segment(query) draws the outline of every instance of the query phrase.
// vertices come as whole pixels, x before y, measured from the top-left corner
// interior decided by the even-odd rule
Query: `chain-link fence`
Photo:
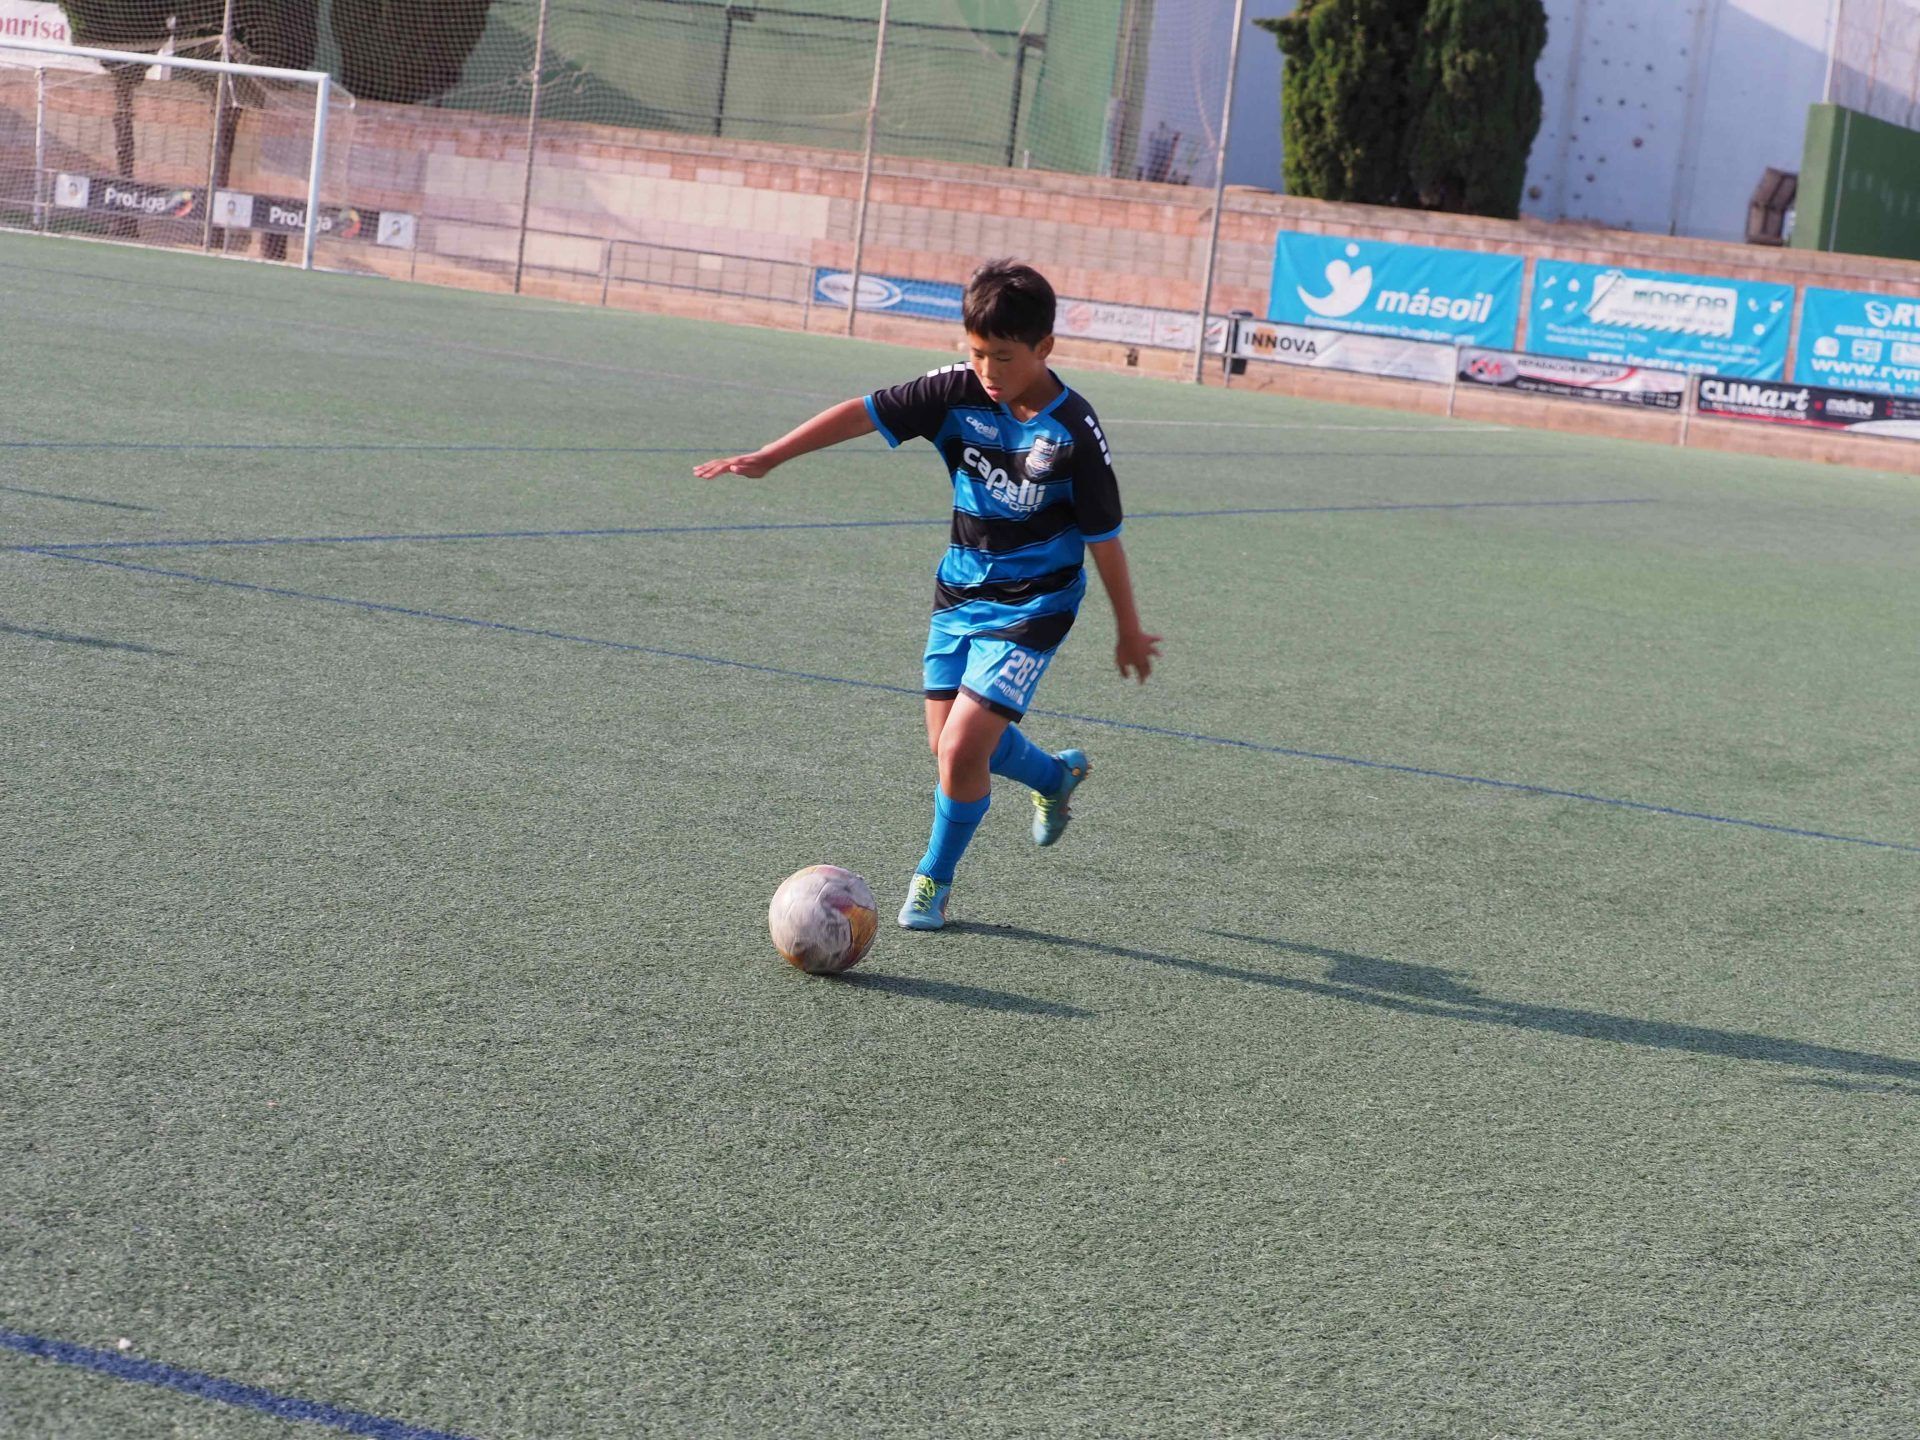
[[[1838,0],[1824,100],[1909,129],[1920,123],[1920,5],[1911,0]]]
[[[1223,170],[1233,54],[1245,0],[462,0],[411,9],[361,0],[320,0],[310,27],[271,26],[272,8],[220,0],[157,6],[122,0],[83,12],[104,18],[65,39],[155,54],[153,64],[72,64],[0,47],[0,221],[178,246],[248,248],[279,259],[292,189],[287,159],[300,141],[276,97],[254,87],[214,88],[163,63],[182,53],[327,70],[339,84],[321,198],[334,263],[382,268],[429,276],[458,272],[518,290],[532,283],[598,287],[604,299],[637,285],[795,305],[837,304],[852,329],[869,264],[897,271],[915,257],[992,249],[990,216],[1008,213],[1031,224],[1026,253],[1044,252],[1065,176],[1144,181],[1192,193],[1195,213],[1210,212]],[[1211,274],[1212,247],[1181,236],[1154,259],[1192,285]],[[61,8],[44,4],[49,29],[65,24]],[[251,211],[262,224],[221,223]]]

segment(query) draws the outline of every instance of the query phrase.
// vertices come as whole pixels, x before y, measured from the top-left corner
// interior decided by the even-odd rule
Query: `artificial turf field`
[[[0,1436],[269,1438],[337,1426],[396,1436],[1913,1436],[1920,1427],[1920,480],[1440,421],[1107,375],[1076,376],[1114,441],[1142,610],[1166,657],[1145,688],[1118,679],[1099,586],[1040,691],[1029,734],[1094,756],[1067,841],[1041,853],[1006,781],[961,871],[951,931],[908,937],[890,924],[930,815],[917,664],[949,495],[931,448],[864,441],[750,481],[695,482],[692,463],[766,441],[819,408],[951,356],[17,236],[0,238],[0,661],[5,679],[0,1006]],[[810,980],[772,954],[764,907],[783,875],[822,860],[868,875],[888,923],[855,979]]]

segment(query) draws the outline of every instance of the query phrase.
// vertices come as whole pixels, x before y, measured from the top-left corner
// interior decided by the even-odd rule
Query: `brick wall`
[[[808,310],[812,267],[851,265],[860,181],[857,158],[837,152],[569,123],[543,124],[531,195],[525,289],[541,294],[793,327],[841,329],[845,313]],[[1193,188],[889,158],[874,175],[864,265],[868,272],[958,282],[983,257],[1011,253],[1039,266],[1065,295],[1120,303],[1198,309],[1213,196]],[[417,252],[383,251],[367,244],[325,243],[322,264],[482,288],[510,284],[526,177],[524,121],[363,102],[335,125],[335,170],[351,202],[421,216]],[[1316,202],[1232,187],[1223,213],[1213,309],[1265,312],[1275,235],[1280,229],[1806,284],[1920,290],[1920,264],[1653,236],[1574,225],[1505,221]],[[182,157],[163,178],[191,182],[205,174],[206,103],[178,83],[142,86],[138,101],[142,163]],[[60,165],[88,155],[98,169],[112,169],[109,91],[66,90],[54,124]],[[1434,403],[1431,389],[1256,364],[1245,383],[1422,408]],[[232,184],[286,190],[284,124],[243,129]],[[1063,342],[1062,356],[1078,363],[1174,374],[1190,368],[1190,357],[1089,342]],[[1626,434],[1673,422],[1566,405],[1515,405],[1515,417]],[[862,334],[944,347],[955,338],[942,324],[862,315]],[[1877,446],[1875,463],[1913,468],[1920,449]],[[1815,437],[1849,459],[1866,453],[1859,440]],[[21,100],[0,85],[0,108]]]

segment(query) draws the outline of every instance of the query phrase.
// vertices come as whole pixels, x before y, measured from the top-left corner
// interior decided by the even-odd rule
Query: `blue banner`
[[[1537,353],[1767,380],[1783,378],[1795,291],[1787,285],[1541,259],[1535,265],[1527,349]]]
[[[1905,299],[1811,287],[1806,289],[1794,375],[1797,382],[1920,397],[1920,299]]]
[[[963,287],[957,284],[864,274],[860,277],[858,309],[863,312],[875,312],[960,322]],[[816,302],[840,308],[847,308],[851,281],[850,271],[820,268],[814,271],[814,298]]]
[[[1268,318],[1281,322],[1417,340],[1512,349],[1517,334],[1524,262],[1520,257],[1281,231],[1278,235]]]

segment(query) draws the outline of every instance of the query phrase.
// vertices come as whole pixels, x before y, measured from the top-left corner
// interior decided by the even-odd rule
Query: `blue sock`
[[[1065,781],[1065,767],[1055,756],[1043,750],[1028,739],[1017,726],[1009,723],[990,759],[990,772],[1015,780],[1044,795],[1053,796]]]
[[[951,883],[957,864],[990,805],[990,796],[974,802],[955,801],[937,788],[934,808],[935,814],[927,851],[916,867],[917,873],[926,875],[942,884]]]

